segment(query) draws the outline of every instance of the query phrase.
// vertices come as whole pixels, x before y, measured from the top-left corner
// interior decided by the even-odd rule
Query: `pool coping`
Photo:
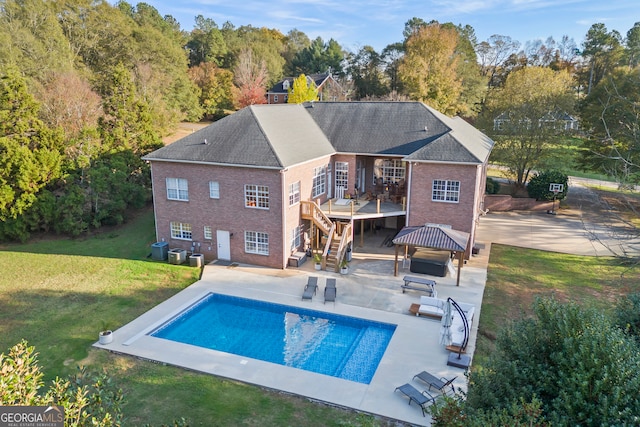
[[[104,346],[96,342],[95,347],[144,359],[168,364],[306,397],[312,399],[417,425],[431,425],[430,416],[423,417],[417,405],[408,405],[408,400],[399,393],[394,393],[395,388],[408,382],[423,391],[424,385],[411,379],[424,369],[435,375],[450,378],[457,375],[456,387],[466,390],[466,382],[462,370],[446,364],[449,353],[439,344],[440,322],[397,312],[375,309],[341,302],[339,292],[336,304],[323,304],[321,294],[310,301],[301,301],[301,291],[308,275],[320,276],[320,292],[324,285],[324,277],[337,277],[331,273],[318,272],[308,273],[303,271],[287,274],[282,277],[266,274],[260,268],[232,269],[207,264],[202,279],[115,331],[113,342]],[[364,384],[244,357],[156,338],[145,335],[167,320],[211,292],[310,309],[396,325],[396,330],[370,383]],[[340,277],[338,286],[351,286],[347,278]],[[414,301],[417,295],[403,295],[394,297]],[[473,322],[476,329],[479,312]],[[480,306],[480,302],[464,300]]]

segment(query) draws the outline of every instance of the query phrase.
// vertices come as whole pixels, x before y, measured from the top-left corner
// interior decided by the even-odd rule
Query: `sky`
[[[369,45],[379,52],[387,45],[402,41],[404,24],[414,16],[428,22],[434,19],[441,23],[451,23],[473,26],[478,42],[487,40],[493,35],[508,36],[524,45],[527,41],[544,40],[551,36],[558,42],[565,34],[573,39],[579,48],[589,28],[595,23],[603,23],[609,31],[616,30],[624,37],[629,29],[640,20],[640,0],[367,0],[272,0],[268,1],[248,0],[145,0],[147,4],[154,6],[162,16],[171,15],[179,21],[183,30],[192,31],[197,14],[213,19],[220,28],[224,22],[229,21],[236,27],[247,25],[277,29],[284,34],[295,28],[303,32],[312,40],[320,36],[325,42],[333,37],[344,49],[354,52],[364,46]],[[130,1],[133,6],[138,2]]]

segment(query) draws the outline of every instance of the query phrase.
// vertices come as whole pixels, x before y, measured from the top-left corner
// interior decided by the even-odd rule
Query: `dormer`
[[[282,85],[284,90],[287,90],[288,91],[290,87],[290,83],[289,80],[284,80]]]

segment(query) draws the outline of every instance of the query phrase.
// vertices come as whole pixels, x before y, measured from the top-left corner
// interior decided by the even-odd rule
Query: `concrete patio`
[[[439,343],[440,321],[410,315],[408,308],[420,299],[421,292],[401,289],[402,277],[409,273],[408,262],[397,277],[393,277],[394,249],[379,245],[387,235],[382,233],[368,235],[365,247],[354,249],[349,275],[314,270],[314,263],[309,260],[299,268],[280,270],[244,265],[218,265],[214,263],[205,266],[201,280],[116,331],[113,343],[97,347],[165,363],[307,397],[312,399],[377,415],[414,425],[431,425],[430,416],[424,417],[416,404],[408,405],[408,399],[393,389],[408,382],[420,390],[427,388],[418,381],[411,381],[414,375],[425,369],[435,375],[449,378],[457,376],[454,387],[466,390],[466,380],[463,369],[447,366],[448,352]],[[397,325],[394,335],[370,384],[362,384],[248,358],[154,338],[146,334],[209,292],[214,292],[379,321]],[[455,286],[455,277],[434,277],[439,298],[451,297],[457,301],[475,304],[476,310],[467,354],[473,354],[486,276],[487,252],[482,251],[462,268],[461,286]],[[336,305],[323,303],[322,291],[327,277],[337,278],[338,293]],[[308,275],[319,276],[319,292],[311,302],[300,300]]]

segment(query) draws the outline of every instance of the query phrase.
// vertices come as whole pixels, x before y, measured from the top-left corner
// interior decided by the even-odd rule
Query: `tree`
[[[386,84],[387,79],[383,70],[384,65],[383,58],[370,46],[364,46],[354,55],[349,58],[348,72],[350,75],[355,87],[355,99],[378,98],[388,93],[389,89]]]
[[[206,62],[189,69],[189,75],[192,80],[201,90],[200,102],[209,118],[216,120],[221,118],[228,114],[228,112],[234,109],[234,97],[233,74],[231,71],[219,68],[213,63]]]
[[[462,82],[458,74],[458,64],[459,58],[454,54],[458,41],[458,34],[455,29],[443,28],[438,24],[431,24],[417,30],[406,42],[405,54],[399,69],[400,78],[405,86],[406,91],[412,99],[423,102],[446,114],[454,114],[459,110],[460,96],[462,92]]]
[[[0,76],[0,220],[15,219],[30,207],[35,201],[38,193],[49,183],[59,178],[62,173],[63,134],[61,129],[49,129],[38,117],[39,106],[28,91],[26,83],[15,68],[9,68],[4,75]]]
[[[542,165],[552,143],[564,132],[563,123],[556,118],[573,112],[574,99],[572,77],[567,71],[555,71],[545,67],[527,67],[509,74],[503,88],[492,89],[487,96],[485,108],[478,124],[496,141],[491,156],[492,160],[505,165],[516,177],[516,186],[524,187],[532,170]]]
[[[511,37],[499,35],[492,35],[489,39],[478,44],[476,50],[481,69],[482,75],[488,78],[488,88],[501,86],[506,78],[504,71],[506,67],[507,60],[516,52],[520,45],[520,43],[511,39]]]
[[[626,37],[626,51],[627,63],[630,68],[634,68],[640,64],[640,22],[636,22],[632,28],[627,32]]]
[[[583,153],[583,164],[590,169],[601,170],[617,180],[622,186],[640,182],[640,67],[632,70],[625,67],[621,67],[604,77],[583,102],[581,109],[581,116],[589,137],[585,144],[588,150]]]
[[[586,35],[583,45],[582,56],[586,59],[588,67],[582,75],[581,80],[587,88],[587,94],[591,93],[591,91],[605,75],[619,64],[624,54],[621,44],[621,35],[615,30],[608,32],[606,26],[601,23],[596,23],[591,26]]]
[[[252,50],[247,49],[242,51],[238,58],[238,62],[234,70],[235,83],[238,87],[237,104],[241,109],[249,105],[260,104],[266,103],[266,86],[268,79],[268,72],[264,61],[255,62]]]
[[[291,70],[293,75],[304,73],[308,74],[323,73],[329,72],[334,75],[340,76],[344,75],[342,64],[344,57],[344,53],[340,45],[334,39],[330,39],[326,44],[320,36],[312,41],[310,45],[299,52],[295,56],[291,62]]]
[[[481,369],[474,369],[469,376],[469,388],[464,411],[470,419],[483,412],[499,412],[525,399],[539,400],[545,419],[552,425],[632,425],[637,423],[637,417],[640,412],[640,398],[636,392],[640,387],[640,349],[634,339],[625,335],[601,310],[582,308],[573,302],[562,302],[552,299],[537,299],[534,304],[534,318],[523,319],[505,327],[498,335],[495,350]]]
[[[286,59],[284,70],[285,75],[290,76],[297,74],[294,69],[293,61],[298,54],[304,49],[310,46],[311,42],[307,35],[303,32],[294,28],[287,33],[285,41],[285,49],[282,56]]]
[[[543,171],[535,173],[527,185],[527,191],[530,197],[540,200],[561,200],[565,198],[568,192],[568,176],[560,171],[555,171]],[[556,194],[549,192],[550,184],[563,184],[563,191]]]
[[[307,78],[304,74],[302,74],[294,80],[291,88],[288,89],[288,103],[293,104],[300,104],[306,102],[313,101],[318,98],[318,92],[315,83]]]
[[[190,35],[189,40],[186,45],[189,55],[189,64],[191,67],[196,66],[203,62],[211,62],[221,67],[227,51],[227,46],[222,34],[216,23],[211,18],[205,18],[201,15],[197,15],[195,19],[196,24]]]

